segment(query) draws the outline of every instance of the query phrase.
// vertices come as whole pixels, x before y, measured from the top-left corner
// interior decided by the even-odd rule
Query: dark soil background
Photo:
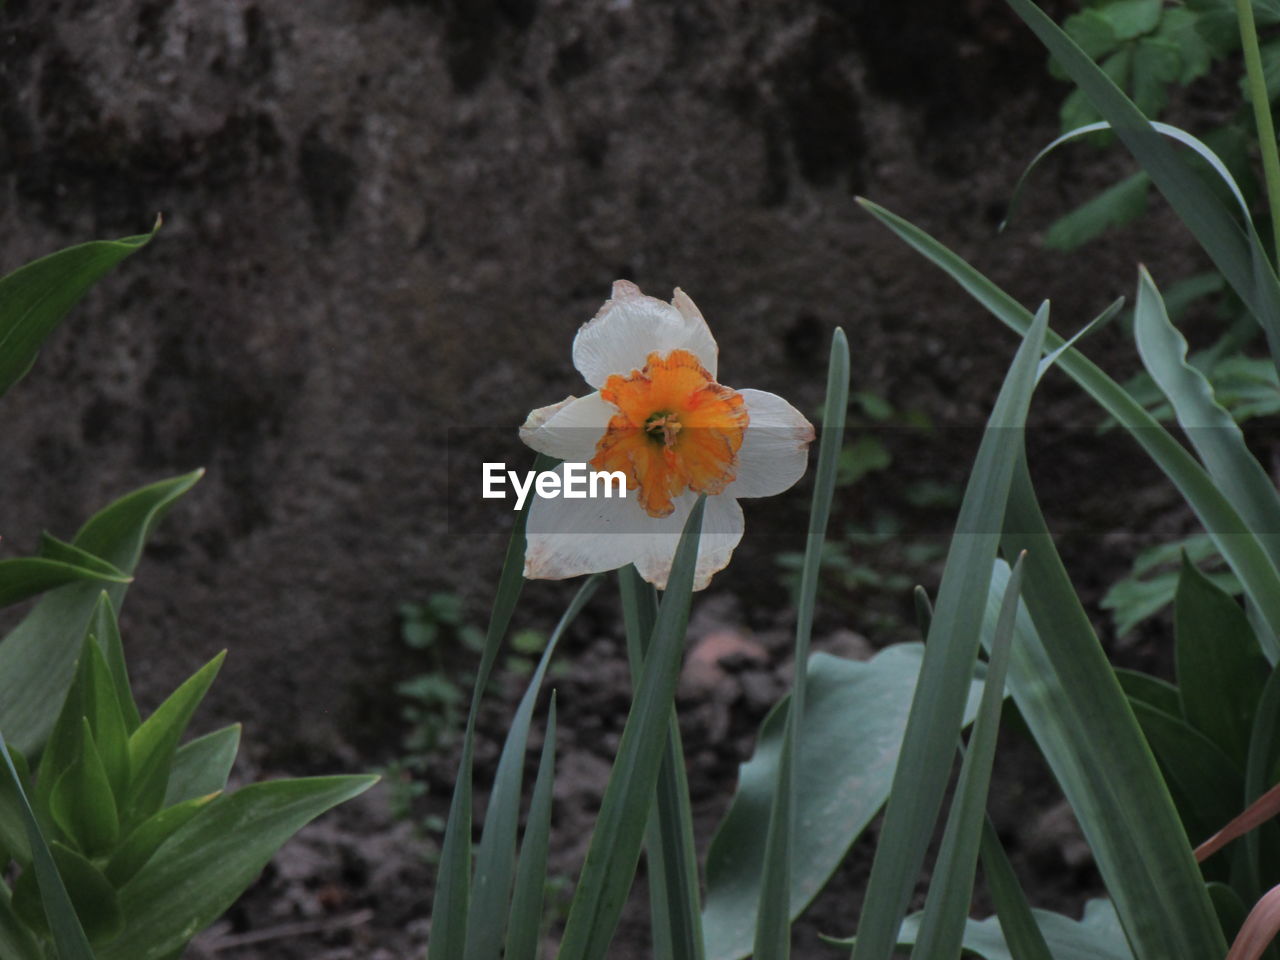
[[[133,487],[203,465],[208,475],[160,526],[122,617],[131,665],[147,709],[220,648],[231,652],[199,720],[204,730],[239,719],[247,726],[238,779],[378,769],[402,756],[406,728],[392,684],[428,667],[399,640],[398,605],[444,591],[462,599],[466,622],[483,626],[511,516],[481,503],[464,470],[476,457],[524,462],[514,431],[529,409],[583,390],[568,354],[572,336],[621,276],[662,297],[679,284],[699,303],[719,341],[724,382],[776,391],[810,412],[820,404],[830,331],[843,324],[852,342],[854,385],[934,424],[889,438],[896,463],[840,499],[835,531],[890,517],[912,532],[870,553],[884,580],[825,592],[817,646],[854,657],[912,636],[909,584],[934,586],[950,513],[904,502],[902,488],[925,479],[958,491],[1016,339],[854,204],[864,194],[934,233],[1031,307],[1050,297],[1057,330],[1073,330],[1132,287],[1139,260],[1167,282],[1201,265],[1165,208],[1071,256],[1041,250],[1038,231],[1129,167],[1119,154],[1069,149],[1039,172],[1010,232],[995,234],[1024,163],[1055,134],[1063,85],[1049,79],[1036,41],[997,0],[934,3],[581,0],[60,0],[9,0],[0,19],[0,270],[82,240],[144,232],[161,210],[166,224],[155,241],[101,284],[67,320],[28,379],[6,396],[0,472],[2,551],[29,553],[42,527],[68,537],[91,512]],[[285,849],[244,903],[190,950],[193,958],[417,958],[426,939],[436,835],[418,822],[444,812],[456,762],[449,736],[427,764],[413,819],[393,818],[385,786],[323,819]],[[807,484],[770,503],[748,504],[748,534],[732,565],[696,601],[690,643],[706,669],[686,675],[681,702],[701,844],[723,811],[758,722],[786,688],[791,613],[776,557],[801,548]],[[1095,410],[1063,380],[1049,377],[1038,401],[1037,476],[1085,598],[1092,603],[1166,519],[1173,501],[1122,438],[1094,439]],[[573,877],[627,709],[627,666],[612,586],[582,616],[564,645],[554,872]],[[993,808],[1036,904],[1074,912],[1098,881],[1051,783],[1015,730],[1007,736]],[[864,839],[799,933],[798,958],[828,956],[815,932],[851,933],[872,847]],[[520,676],[502,674],[483,722],[478,781],[487,782]],[[574,585],[531,583],[515,626],[548,631]],[[1134,351],[1118,327],[1095,336],[1089,351],[1119,376],[1135,369]],[[646,957],[647,924],[640,889],[613,956]],[[1165,646],[1158,625],[1129,646],[1127,656],[1159,665]],[[459,642],[442,654],[460,684],[475,656]]]

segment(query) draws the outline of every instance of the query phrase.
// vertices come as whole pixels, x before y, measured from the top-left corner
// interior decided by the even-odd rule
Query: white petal
[[[746,404],[749,420],[738,456],[735,479],[725,490],[724,495],[736,497],[759,497],[775,495],[789,488],[803,476],[807,466],[809,445],[815,437],[813,425],[788,402],[775,394],[753,389],[738,390]]]
[[[633,494],[627,497],[572,499],[563,497],[543,498],[531,492],[532,500],[527,523],[524,577],[531,579],[560,579],[615,569],[633,561],[643,552],[650,521]],[[565,465],[561,464],[553,470],[563,479]]]
[[[657,519],[645,513],[633,491],[625,498],[564,499],[533,496],[527,523],[524,577],[531,579],[562,579],[615,569],[634,562],[643,577],[660,588],[665,588],[679,538],[697,496],[689,492],[675,499],[673,514]],[[714,573],[726,566],[743,533],[743,514],[735,499],[722,495],[708,498],[694,581],[694,590],[705,589]],[[563,479],[564,464],[553,470]]]
[[[565,401],[532,411],[520,431],[521,440],[534,450],[565,461],[588,462],[595,454],[596,444],[605,433],[610,419],[618,411],[602,399],[598,391],[582,398],[569,398]]]
[[[571,395],[563,400],[549,405],[532,410],[527,416],[526,420],[520,428],[520,435],[523,440],[526,435],[535,431],[548,421],[553,415],[578,398]]]
[[[607,301],[593,319],[581,327],[573,342],[573,362],[589,384],[599,389],[611,374],[625,375],[643,368],[650,352],[665,354],[677,349],[685,349],[694,354],[714,380],[717,370],[717,347],[706,323],[691,300],[678,289],[672,304],[644,295],[635,284],[622,280],[614,282],[611,299]]]
[[[712,575],[726,566],[743,535],[744,521],[742,509],[733,497],[724,494],[708,497],[704,517],[693,586],[693,590],[703,590],[709,585]],[[696,500],[696,494],[687,493],[674,500],[675,508],[672,515],[652,522],[659,528],[644,540],[642,554],[633,560],[642,578],[665,590],[681,532]]]

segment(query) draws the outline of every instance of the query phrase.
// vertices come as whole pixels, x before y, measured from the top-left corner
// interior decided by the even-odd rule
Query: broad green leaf
[[[987,887],[995,909],[1001,931],[1013,954],[1020,960],[1054,960],[1043,933],[1028,902],[991,820],[987,817],[983,819],[980,852]]]
[[[987,425],[967,487],[941,581],[918,686],[911,711],[862,910],[853,960],[888,960],[920,870],[949,779],[970,674],[977,655],[980,631],[1010,485],[1023,442],[1023,431],[1048,322],[1048,304],[1044,304],[1018,349]]]
[[[145,245],[160,226],[158,219],[151,233],[112,241],[95,241],[68,248],[33,261],[0,279],[0,395],[22,377],[33,364],[41,344],[67,313],[97,281],[121,261]]]
[[[1114,50],[1121,38],[1117,36],[1115,24],[1098,9],[1086,9],[1066,19],[1063,26],[1072,38],[1095,59],[1104,56]]]
[[[1128,949],[1114,909],[1106,900],[1092,900],[1086,905],[1084,919],[1079,921],[1045,910],[1032,910],[1034,918],[1051,950],[1054,960],[1134,960],[1134,954]],[[969,920],[965,927],[964,948],[983,960],[1028,960],[1022,955],[1011,952],[995,916],[982,921]],[[920,915],[915,915],[906,919],[899,937],[899,943],[906,947],[913,945],[920,925]],[[851,941],[838,941],[842,946]]]
[[[180,747],[175,754],[163,803],[164,808],[224,790],[239,747],[242,726],[237,723],[197,738]]]
[[[96,753],[112,788],[117,810],[123,801],[130,774],[128,748],[114,690],[101,651],[91,637],[86,636],[82,642],[80,659],[52,733],[42,755],[35,797],[37,811],[42,817],[48,812],[51,795],[66,771],[84,760],[83,728],[87,720],[91,731],[101,730],[103,749]]]
[[[98,951],[98,960],[163,960],[174,954],[225,911],[252,882],[281,845],[315,817],[365,791],[378,779],[371,776],[343,776],[274,781],[250,785],[231,795],[213,800],[168,838],[119,893],[126,924],[121,936]]]
[[[458,960],[465,953],[471,873],[473,766],[475,727],[482,696],[524,584],[523,570],[528,510],[534,498],[529,498],[518,515],[507,548],[491,613],[463,740],[463,747],[442,845],[435,897],[431,909],[431,935],[427,951],[427,960]],[[546,470],[556,461],[540,453],[534,463],[534,471]]]
[[[1169,85],[1177,80],[1182,71],[1182,57],[1180,48],[1174,43],[1158,37],[1146,37],[1135,43],[1133,67],[1133,100],[1143,114],[1153,117],[1163,110],[1168,100],[1167,90]]]
[[[1187,0],[1186,6],[1196,17],[1198,30],[1213,47],[1216,54],[1220,55],[1239,49],[1240,45],[1237,11],[1237,0]],[[1265,25],[1277,22],[1277,5],[1275,0],[1256,0],[1251,4],[1257,23]]]
[[[1181,704],[1186,721],[1216,744],[1229,757],[1244,768],[1256,710],[1269,670],[1251,626],[1239,604],[1184,559],[1175,605],[1175,652]]]
[[[58,960],[96,960],[72,902],[34,812],[21,785],[21,777],[7,746],[5,738],[0,732],[0,753],[8,772],[10,784],[17,784],[16,792],[24,822],[33,865],[30,869],[39,882],[44,913],[58,952]]]
[[[117,572],[111,573],[44,558],[32,557],[0,560],[0,607],[8,606],[61,586],[81,581],[128,583],[132,578]]]
[[[13,910],[8,890],[3,888],[0,892],[0,955],[9,960],[46,960],[45,955],[31,929],[21,922]]]
[[[122,803],[126,796],[130,780],[129,736],[109,667],[101,648],[93,636],[87,636],[82,660],[84,684],[81,700],[84,710],[83,719],[87,722],[117,804]]]
[[[134,829],[111,855],[104,873],[115,888],[122,887],[145,865],[165,841],[221,794],[216,792],[183,801],[159,811]]]
[[[1060,120],[1063,130],[1069,130],[1096,122],[1099,118],[1099,112],[1082,90],[1076,90],[1067,96],[1060,110]],[[1131,84],[1134,48],[1131,44],[1124,44],[1100,60],[1100,69],[1118,87],[1127,87]],[[1100,146],[1110,143],[1112,138],[1109,132],[1095,134],[1094,140]]]
[[[1166,8],[1156,35],[1176,46],[1181,56],[1181,69],[1176,81],[1185,86],[1207,73],[1213,63],[1213,53],[1208,44],[1198,30],[1198,16],[1186,7]]]
[[[24,809],[24,797],[32,794],[30,773],[25,759],[21,753],[10,747],[9,751],[11,761],[21,779],[21,794],[14,782],[7,764],[0,764],[0,857],[11,857],[25,868],[31,864],[31,858]]]
[[[1247,916],[1248,911],[1243,901],[1233,888],[1220,882],[1210,882],[1207,887],[1227,940],[1234,940]]]
[[[1165,713],[1140,701],[1131,702],[1131,707],[1165,775],[1170,789],[1186,806],[1183,813],[1188,842],[1198,842],[1231,819],[1239,811],[1243,794],[1243,772],[1215,744],[1180,718]]]
[[[77,847],[88,857],[99,857],[111,852],[119,838],[119,822],[114,794],[106,769],[98,752],[87,718],[82,718],[80,751],[73,763],[61,774],[51,793],[50,806],[53,818],[67,835],[75,840]]]
[[[213,681],[225,657],[225,651],[218,654],[167,698],[129,738],[130,765],[132,774],[129,801],[122,805],[122,822],[127,829],[137,825],[159,810],[166,795],[170,773],[179,742],[192,715]]]
[[[1104,233],[1109,228],[1126,224],[1135,220],[1146,211],[1150,180],[1144,173],[1138,172],[1125,178],[1057,220],[1045,232],[1043,244],[1050,249],[1068,251],[1076,248]]]
[[[549,664],[561,638],[600,585],[601,575],[596,573],[585,581],[553,631],[518,706],[505,739],[489,800],[483,833],[477,853],[468,921],[467,960],[499,960],[505,935],[505,928],[515,871],[516,842],[522,792],[523,772],[528,736],[534,710]]]
[[[0,643],[0,727],[17,748],[29,755],[41,749],[58,715],[90,621],[98,605],[102,587],[94,582],[63,586],[44,595],[25,618]],[[74,540],[74,546],[106,561],[127,575],[132,575],[146,541],[165,510],[200,479],[202,470],[143,488],[121,498],[91,518]],[[125,594],[125,584],[110,586],[106,592],[117,610]]]
[[[1261,797],[1274,781],[1274,772],[1277,759],[1280,755],[1280,668],[1274,668],[1266,681],[1257,703],[1245,770],[1245,787],[1242,810],[1246,809]],[[1269,853],[1280,848],[1280,830],[1274,822],[1245,834],[1249,886],[1245,889],[1251,900],[1256,901],[1262,894],[1262,866],[1263,836],[1269,841],[1265,846]]]
[[[560,960],[601,960],[605,957],[638,865],[648,815],[667,740],[666,736],[683,652],[695,566],[705,504],[705,495],[699,497],[687,520],[678,545],[645,662],[636,689],[567,920],[559,956]]]
[[[991,652],[979,710],[964,758],[926,901],[916,947],[919,956],[937,960],[959,960],[965,924],[970,907],[1001,712],[1020,589],[1023,556],[1018,558],[1005,590],[991,645]]]
[[[82,932],[88,943],[96,947],[117,937],[124,925],[118,896],[96,865],[79,853],[55,840],[48,845]],[[45,936],[50,935],[49,922],[53,919],[52,914],[46,919],[49,904],[42,901],[44,875],[37,870],[22,873],[14,887],[13,905],[15,913],[34,930]],[[59,943],[61,952],[61,937],[56,927],[53,932],[55,943]]]
[[[536,960],[546,886],[552,798],[555,770],[556,698],[553,690],[548,711],[544,741],[522,841],[508,926],[504,960]]]
[[[1159,678],[1138,671],[1121,668],[1115,668],[1115,675],[1122,689],[1130,699],[1140,701],[1173,717],[1181,716],[1182,712],[1181,696],[1177,687],[1170,683]]]
[[[1020,459],[1011,488],[1003,547],[1007,556],[1026,550],[1023,590],[1027,610],[1020,614],[1008,685],[1021,714],[1067,798],[1092,851],[1137,960],[1198,960],[1225,955],[1226,946],[1215,916],[1171,798],[1127,700],[1075,594],[1037,504],[1025,461]],[[994,582],[1001,587],[1008,576],[1006,567],[999,565]],[[993,593],[988,608],[994,607],[998,594]]]
[[[1137,575],[1135,565],[1135,575],[1114,583],[1100,602],[1102,609],[1111,610],[1118,636],[1124,636],[1139,623],[1173,604],[1179,578],[1176,571],[1166,571],[1145,575]],[[1218,588],[1229,594],[1239,594],[1243,590],[1237,577],[1229,571],[1219,571],[1205,574]]]
[[[95,637],[102,650],[116,693],[116,697],[125,727],[126,734],[130,735],[142,724],[131,687],[116,615],[110,596],[104,592],[100,595],[89,625],[88,632]]]
[[[1238,514],[1197,461],[1157,421],[1119,385],[1075,349],[1063,352],[1056,364],[1103,407],[1134,438],[1179,490],[1244,586],[1248,596],[1274,634],[1280,634],[1280,575]],[[1011,329],[1025,334],[1032,322],[1031,315],[1001,289],[940,243],[908,222],[864,199],[858,202],[906,242],[958,282],[962,288]],[[1061,338],[1049,332],[1045,339],[1052,350],[1063,344]]]
[[[808,664],[806,719],[799,753],[796,820],[807,828],[796,832],[788,916],[794,920],[820,890],[887,799],[924,653],[923,644],[905,643],[890,646],[866,663],[815,653]],[[751,953],[770,810],[777,777],[789,699],[785,699],[772,710],[761,725],[753,757],[739,769],[738,788],[707,852],[703,923],[708,960],[737,960]],[[963,722],[969,724],[976,713],[981,692],[981,673],[973,673],[968,686]]]
[[[649,813],[645,838],[646,871],[649,883],[653,954],[679,960],[702,957],[703,947],[698,890],[698,868],[682,742],[674,705],[666,734],[667,744],[658,774],[654,804]],[[631,677],[640,678],[659,609],[656,589],[643,580],[633,565],[629,564],[618,571],[619,584]]]
[[[1221,403],[1230,410],[1234,419],[1239,423],[1258,416],[1269,416],[1280,412],[1280,385],[1274,365],[1267,361],[1237,353],[1221,358],[1214,363],[1210,374],[1215,393]]]
[[[109,562],[70,543],[63,541],[44,531],[41,535],[38,556],[42,558],[82,567],[99,572],[119,582],[127,582],[129,577]]]
[[[790,954],[790,899],[801,772],[798,768],[807,709],[806,686],[807,670],[796,669],[792,689],[773,805],[770,815],[761,883],[754,952],[755,960],[785,960]],[[849,388],[849,351],[844,331],[837,327],[831,343],[821,440],[798,601],[794,664],[801,665],[808,662],[821,562],[844,434]]]
[[[1260,46],[1260,54],[1264,72],[1265,84],[1269,101],[1275,101],[1280,94],[1280,42],[1273,40]]]
[[[1154,30],[1158,24],[1163,10],[1163,0],[1114,0],[1103,7],[1097,8],[1098,12],[1112,27],[1119,40],[1133,40]]]
[[[1280,497],[1273,482],[1247,447],[1241,430],[1229,413],[1218,404],[1206,376],[1187,362],[1187,342],[1169,320],[1158,290],[1145,268],[1140,268],[1134,319],[1135,340],[1146,369],[1173,406],[1177,419],[1216,484],[1257,538],[1275,566],[1280,567]],[[1272,660],[1280,655],[1280,649],[1270,637]]]

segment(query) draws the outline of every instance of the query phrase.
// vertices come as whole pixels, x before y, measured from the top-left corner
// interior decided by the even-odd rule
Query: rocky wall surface
[[[500,563],[502,537],[469,530],[467,513],[445,510],[450,437],[473,426],[513,431],[530,408],[583,389],[568,357],[571,337],[623,276],[664,297],[678,284],[698,302],[719,340],[725,382],[777,391],[809,410],[820,401],[830,329],[844,323],[853,345],[855,385],[964,423],[981,422],[1015,341],[855,206],[862,193],[922,223],[1030,302],[1051,295],[1065,327],[1077,325],[1132,283],[1130,267],[1105,245],[1075,258],[1046,258],[1031,243],[1036,230],[1108,175],[1092,154],[1043,172],[1010,239],[993,237],[1020,166],[1055,133],[1060,88],[1046,78],[1041,50],[1001,3],[695,0],[398,0],[8,0],[0,24],[0,270],[80,240],[143,233],[161,211],[166,223],[155,241],[102,283],[60,329],[29,378],[5,398],[0,438],[1,550],[29,551],[43,526],[67,537],[89,512],[132,487],[203,465],[208,475],[163,524],[126,607],[125,633],[142,686],[156,697],[222,647],[231,654],[209,701],[214,717],[249,719],[248,737],[331,768],[368,714],[369,680],[395,672],[394,606],[434,588],[456,591],[483,609]],[[1144,227],[1125,241],[1157,247],[1162,237]],[[1081,270],[1116,283],[1080,283]],[[735,589],[732,568],[717,585]]]

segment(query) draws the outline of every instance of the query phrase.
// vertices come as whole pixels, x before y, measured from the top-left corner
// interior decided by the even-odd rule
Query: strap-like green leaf
[[[1210,147],[1190,133],[1170,124],[1153,121],[1149,124],[1155,131],[1188,147],[1197,153],[1219,177],[1236,200],[1243,216],[1249,216],[1249,209],[1242,192],[1226,165]],[[1090,134],[1111,129],[1111,125],[1107,120],[1084,125],[1064,133],[1042,148],[1024,169],[1014,187],[1005,220],[1000,225],[1000,230],[1004,229],[1012,218],[1028,178],[1041,161],[1060,146]],[[1151,180],[1144,174],[1136,174],[1126,180],[1140,183],[1145,187]]]
[[[504,742],[487,809],[484,828],[476,859],[476,869],[470,901],[466,960],[499,960],[503,943],[515,868],[517,831],[522,790],[523,768],[532,716],[551,659],[563,635],[598,588],[602,575],[596,574],[586,580],[552,632],[513,718]]]
[[[555,758],[556,702],[554,689],[549,707],[542,751],[522,841],[509,920],[504,960],[536,960],[539,936],[542,924],[542,909],[547,880],[547,868]]]
[[[915,950],[916,956],[933,960],[959,960],[965,924],[970,907],[1001,712],[1020,590],[1023,557],[1019,556],[1006,586],[992,642],[982,699],[964,759],[925,906]]]
[[[757,960],[785,960],[790,954],[790,892],[799,777],[800,743],[806,710],[806,683],[809,652],[823,548],[844,435],[849,389],[849,352],[844,330],[837,328],[832,338],[818,461],[797,606],[794,662],[796,666],[781,755],[777,785],[769,822],[757,918],[754,954]]]
[[[983,819],[980,852],[985,878],[1003,936],[1016,960],[1055,960],[1018,880],[993,824],[988,817]]]
[[[1093,61],[1031,0],[1007,0],[1012,8],[1029,26],[1132,153],[1258,321],[1266,335],[1274,360],[1280,365],[1280,286],[1250,219],[1241,226],[1220,199],[1159,134],[1139,109]]]
[[[976,658],[985,605],[1014,467],[1023,445],[1023,431],[1048,322],[1048,304],[1043,305],[1019,348],[992,412],[965,493],[938,594],[925,655],[863,907],[853,954],[854,960],[889,960],[934,828],[952,766],[968,681]]]
[[[636,871],[656,781],[667,741],[664,735],[669,722],[681,662],[706,495],[699,497],[687,520],[677,548],[649,648],[600,809],[569,914],[559,956],[560,960],[601,960],[605,957]]]
[[[1120,386],[1078,351],[1070,348],[1059,357],[1056,365],[1066,373],[1132,436],[1178,489],[1201,522],[1217,548],[1240,579],[1252,604],[1257,608],[1272,632],[1280,636],[1280,576],[1256,537],[1203,468],[1170,433]],[[1033,318],[1021,305],[953,252],[920,229],[867,200],[858,203],[911,246],[945,272],[998,319],[1019,333],[1025,333]],[[1061,338],[1050,332],[1045,339],[1052,349],[1062,344]]]
[[[517,516],[505,556],[491,613],[463,740],[463,747],[443,840],[435,896],[431,911],[431,933],[427,953],[428,960],[457,960],[465,954],[471,873],[473,770],[475,726],[483,693],[524,584],[523,569],[528,511],[533,498],[529,498]],[[548,469],[554,460],[539,453],[534,465],[535,472]]]
[[[1019,461],[1011,489],[1003,547],[1007,556],[1026,550],[1023,592],[1029,617],[1020,614],[1008,685],[1021,714],[1072,807],[1118,912],[1137,960],[1200,960],[1225,954],[1226,945],[1170,797],[1123,692],[1075,594],[1038,507],[1024,459]],[[998,567],[995,582],[1002,585],[1008,568]]]
[[[1134,333],[1140,355],[1149,374],[1172,405],[1178,421],[1220,491],[1227,498],[1270,557],[1273,566],[1280,568],[1280,497],[1270,477],[1247,447],[1239,425],[1216,400],[1213,388],[1203,373],[1187,362],[1187,342],[1170,321],[1161,297],[1146,268],[1140,268],[1134,319]],[[1262,638],[1270,650],[1272,661],[1280,659],[1280,646],[1273,635]]]
[[[646,828],[645,847],[650,894],[651,928],[655,955],[681,960],[702,957],[704,950],[700,916],[697,861],[682,742],[676,713],[673,706],[666,735],[668,741],[658,774],[655,799]],[[657,618],[658,602],[656,589],[644,580],[630,563],[618,571],[631,677],[639,679]]]

